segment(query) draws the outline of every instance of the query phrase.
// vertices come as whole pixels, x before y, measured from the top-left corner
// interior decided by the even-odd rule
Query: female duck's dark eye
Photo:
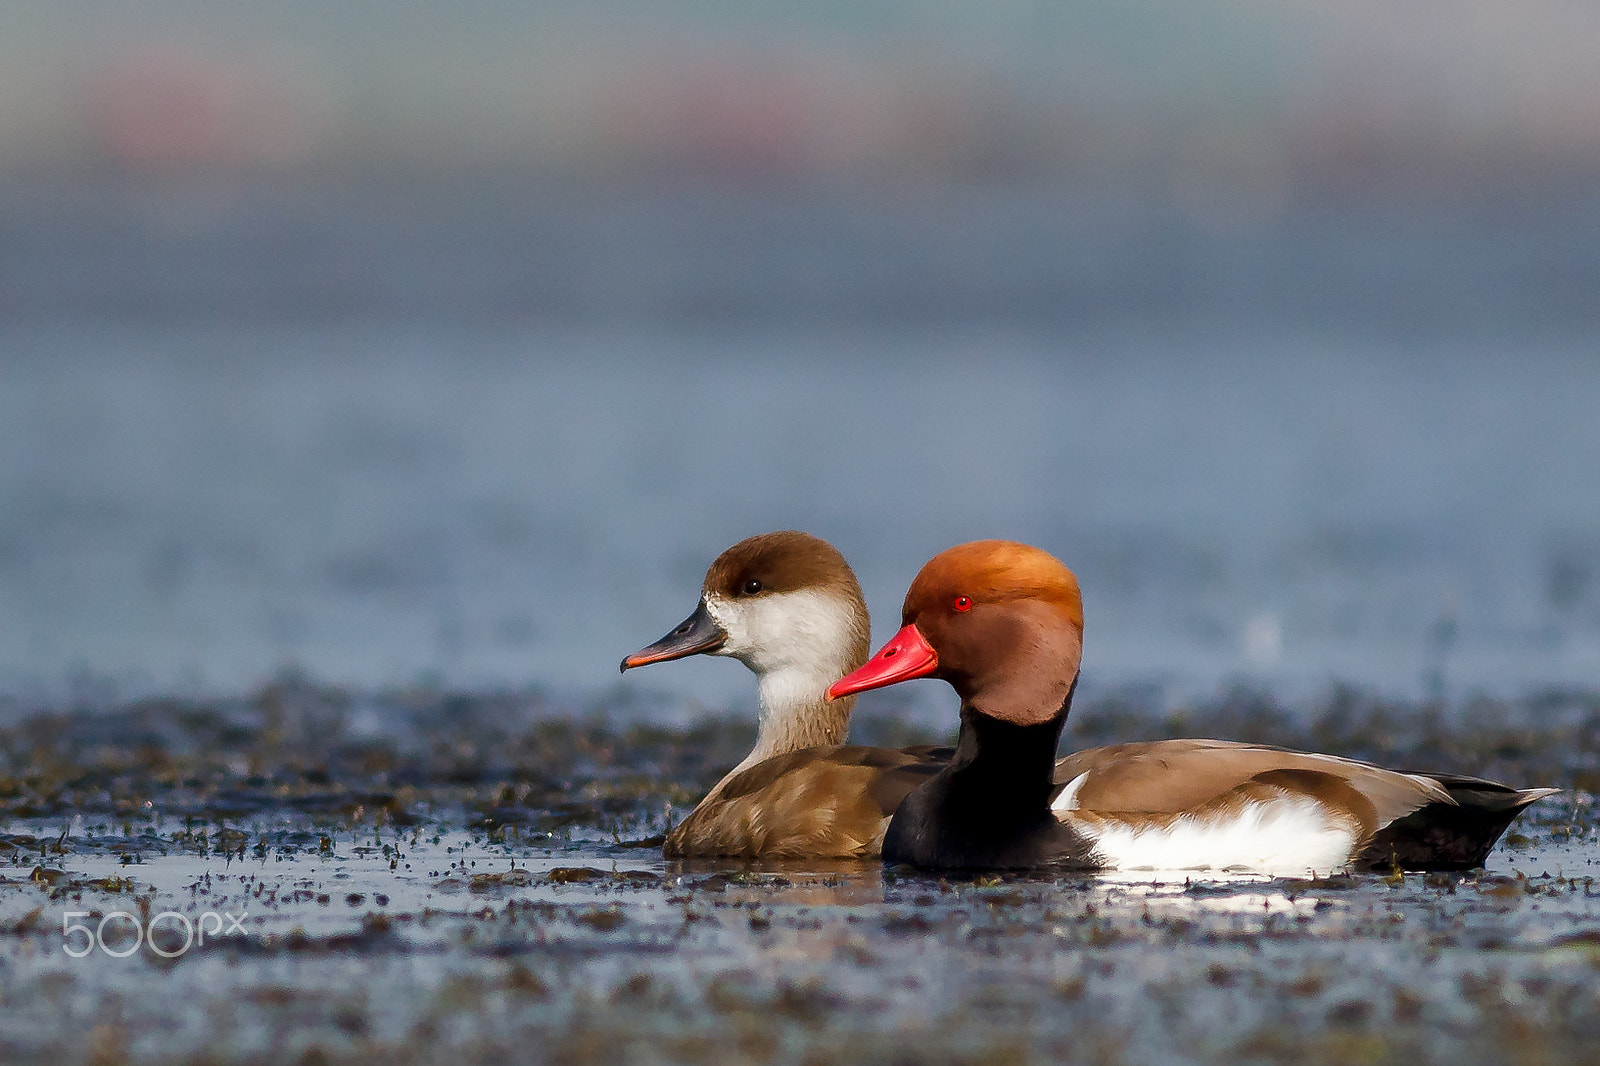
[[[764,586],[759,580],[751,579],[743,583],[740,590],[744,595],[755,595],[763,591]]]
[[[961,595],[954,598],[952,605],[955,610],[961,612],[965,612],[971,609],[972,605],[972,601],[969,596]]]

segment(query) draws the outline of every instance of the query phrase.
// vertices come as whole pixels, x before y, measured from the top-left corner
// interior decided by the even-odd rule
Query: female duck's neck
[[[830,666],[820,670],[792,666],[762,674],[759,681],[759,728],[756,745],[740,766],[748,767],[768,758],[804,748],[839,745],[845,741],[854,696],[831,702],[824,698],[828,685],[851,668]]]

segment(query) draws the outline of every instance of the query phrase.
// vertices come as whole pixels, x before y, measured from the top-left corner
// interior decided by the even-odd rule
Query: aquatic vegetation
[[[711,720],[674,730],[572,716],[530,694],[351,693],[295,683],[224,702],[151,701],[103,710],[43,709],[0,728],[0,1061],[15,1063],[701,1062],[1446,1063],[1593,1061],[1600,1053],[1600,836],[1593,813],[1600,698],[1562,693],[1440,711],[1340,691],[1306,709],[1242,691],[1176,713],[1111,697],[1084,707],[1067,743],[1180,734],[1244,735],[1418,766],[1436,763],[1569,790],[1536,806],[1479,873],[1204,880],[1175,876],[929,878],[871,863],[750,864],[664,861],[656,839],[751,742],[742,726]],[[862,720],[859,730],[894,732],[896,742],[935,741],[904,720]]]

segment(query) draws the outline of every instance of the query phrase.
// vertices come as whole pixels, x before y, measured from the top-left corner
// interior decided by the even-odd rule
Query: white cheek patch
[[[730,622],[734,613],[726,600],[719,596],[708,594],[702,598],[707,614],[728,637],[723,644],[707,654],[727,656],[737,654],[730,646],[733,642],[734,634],[730,627]]]
[[[1355,826],[1311,797],[1285,792],[1275,799],[1248,803],[1240,809],[1208,815],[1179,815],[1163,826],[1061,809],[1058,817],[1091,838],[1095,852],[1108,866],[1121,870],[1196,870],[1245,871],[1294,876],[1338,870],[1349,864],[1356,842]]]
[[[705,598],[707,612],[729,636],[721,653],[738,657],[758,673],[782,670],[821,673],[834,671],[843,664],[845,673],[851,668],[856,617],[854,606],[838,597],[808,588],[733,600],[709,595]]]

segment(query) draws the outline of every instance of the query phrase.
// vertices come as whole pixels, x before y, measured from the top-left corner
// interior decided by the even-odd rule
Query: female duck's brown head
[[[831,685],[827,695],[833,699],[919,677],[937,677],[950,683],[961,697],[964,708],[1021,726],[1045,722],[1061,713],[1081,664],[1083,615],[1077,578],[1059,560],[1038,548],[1011,541],[987,540],[958,545],[936,556],[921,569],[908,592],[902,612],[903,628],[865,665]]]
[[[828,541],[800,531],[782,531],[749,537],[727,549],[708,567],[696,612],[663,638],[622,660],[622,670],[699,654],[735,657],[760,674],[790,669],[847,668],[861,662],[869,649],[868,615],[857,579],[842,555]]]
[[[722,552],[707,570],[696,611],[664,637],[621,661],[622,670],[697,654],[733,657],[744,663],[759,678],[760,722],[757,744],[741,767],[799,748],[843,743],[852,702],[830,703],[823,696],[831,681],[864,662],[870,649],[869,618],[856,577],[841,554],[823,539],[798,531],[777,531],[748,538]]]

